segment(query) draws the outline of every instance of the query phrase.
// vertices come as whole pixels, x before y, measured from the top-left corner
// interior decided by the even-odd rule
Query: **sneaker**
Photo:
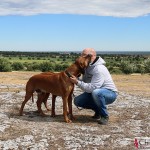
[[[95,113],[94,116],[92,116],[93,119],[97,119],[97,120],[101,118],[101,115],[97,113]]]
[[[109,116],[104,116],[106,117],[101,117],[101,118],[98,122],[98,124],[105,125],[107,125],[109,118]]]

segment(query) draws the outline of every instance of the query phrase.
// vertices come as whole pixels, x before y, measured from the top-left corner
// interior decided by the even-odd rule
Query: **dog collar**
[[[66,70],[65,73],[69,78],[72,77],[71,73]]]

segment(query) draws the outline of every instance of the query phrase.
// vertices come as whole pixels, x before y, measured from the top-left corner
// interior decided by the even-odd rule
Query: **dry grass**
[[[150,97],[150,75],[147,74],[143,75],[138,74],[134,74],[132,75],[113,75],[113,78],[116,85],[119,91],[123,91],[133,95],[146,97]]]
[[[30,77],[35,74],[37,74],[37,72],[0,72],[0,84],[25,84],[29,78]]]
[[[112,75],[112,76],[117,87],[119,91],[123,91],[128,93],[131,94],[139,96],[140,95],[144,97],[150,97],[150,75],[141,75],[136,74],[132,75]],[[10,72],[4,73],[6,72],[0,72],[0,84],[6,84],[4,85],[11,84],[26,84],[27,80],[33,75],[40,73],[41,72]],[[10,88],[8,89],[1,89],[1,91],[5,90],[19,92],[20,89],[16,89]]]

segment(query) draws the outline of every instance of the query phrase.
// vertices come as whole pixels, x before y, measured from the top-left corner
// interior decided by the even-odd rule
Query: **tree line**
[[[50,52],[52,53],[46,52],[41,52],[37,53],[33,52],[2,52],[4,53],[0,53],[0,72],[17,71],[43,71],[41,72],[52,71],[57,72],[65,70],[68,66],[75,61],[75,59],[81,54],[75,53],[66,53]],[[137,55],[111,54],[101,54],[100,56],[106,61],[106,65],[111,73],[117,74],[121,74],[142,73],[142,74],[146,73],[150,73],[150,56]],[[29,61],[24,62],[18,61],[13,61],[12,63],[11,59],[12,57],[16,57],[20,58],[20,60],[25,57],[29,59],[37,60],[42,59],[46,61],[41,62],[35,61],[37,62],[27,62]],[[59,58],[60,59],[62,60],[58,62]],[[53,58],[53,61],[50,59]],[[57,59],[57,64],[56,62]]]

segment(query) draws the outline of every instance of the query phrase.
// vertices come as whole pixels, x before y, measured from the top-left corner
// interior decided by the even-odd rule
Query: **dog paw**
[[[64,120],[67,122],[65,123],[71,123],[73,122],[69,119]]]

